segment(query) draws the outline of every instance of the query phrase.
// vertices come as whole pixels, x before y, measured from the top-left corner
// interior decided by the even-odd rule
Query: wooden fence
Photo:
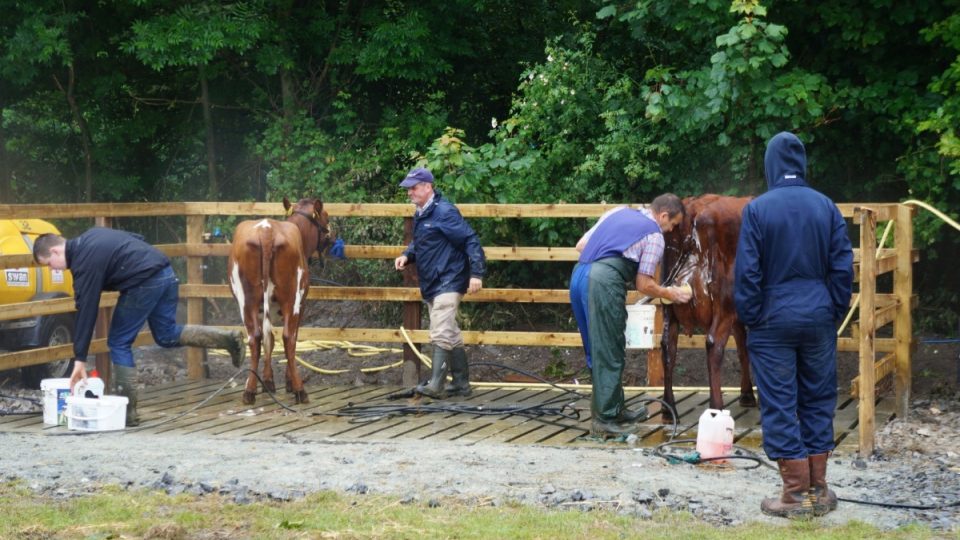
[[[912,207],[893,203],[849,203],[837,205],[845,218],[851,220],[853,234],[859,229],[859,247],[855,249],[855,279],[859,286],[851,302],[859,301],[859,317],[839,340],[839,351],[859,351],[859,375],[852,383],[851,391],[859,400],[860,451],[865,455],[872,453],[874,444],[874,408],[877,382],[893,374],[897,415],[906,417],[910,399],[912,330],[911,309],[917,304],[912,289],[912,265],[919,257],[912,244]],[[42,219],[93,218],[93,224],[110,226],[114,217],[186,216],[185,243],[158,245],[169,257],[186,257],[186,275],[179,292],[186,301],[187,324],[203,324],[203,301],[208,298],[231,298],[228,285],[203,283],[203,257],[226,257],[230,245],[204,242],[209,216],[282,216],[281,203],[231,203],[173,202],[57,205],[0,205],[0,219]],[[419,329],[421,302],[414,275],[407,271],[403,287],[343,287],[311,286],[310,300],[395,301],[404,303],[403,323],[415,343],[429,342],[428,331]],[[499,205],[463,204],[458,206],[465,218],[595,218],[616,205],[536,204]],[[581,347],[580,335],[575,332],[522,332],[477,330],[464,332],[465,344],[481,344],[562,347]],[[526,289],[496,288],[490,283],[479,293],[465,296],[464,301],[522,303],[570,303],[567,289]],[[398,328],[303,328],[299,331],[301,340],[337,340],[361,342],[405,342]],[[367,217],[403,220],[406,240],[413,230],[410,204],[325,204],[325,208],[332,217]],[[488,261],[575,261],[578,254],[572,246],[555,247],[484,247]],[[72,357],[72,345],[0,354],[0,371]],[[0,306],[0,321],[73,311],[72,298]],[[90,352],[97,354],[97,364],[102,373],[109,372],[105,334],[110,307],[116,304],[117,293],[105,293],[101,301],[102,317]],[[401,253],[403,246],[376,245],[347,245],[344,252],[349,259],[393,259]],[[188,373],[191,378],[204,377],[204,351],[189,347],[187,354]],[[648,386],[662,385],[659,347],[648,353]],[[895,222],[894,248],[877,247],[877,222]],[[420,364],[406,345],[403,382],[410,386],[418,380]],[[34,266],[31,255],[0,255],[0,267],[11,268]],[[678,347],[704,350],[704,335],[680,336]],[[877,292],[877,276],[893,272],[892,292]],[[893,324],[892,337],[877,338],[877,329]],[[137,338],[137,346],[153,342],[147,331]],[[658,310],[657,334],[662,323]],[[634,291],[627,301],[639,299]],[[732,337],[727,347],[735,347]]]

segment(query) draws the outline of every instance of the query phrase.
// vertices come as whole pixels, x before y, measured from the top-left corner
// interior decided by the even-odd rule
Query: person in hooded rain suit
[[[805,147],[796,135],[781,131],[767,143],[764,165],[768,191],[744,207],[735,264],[735,305],[739,318],[747,328],[747,347],[759,395],[764,451],[771,460],[777,461],[783,485],[781,495],[763,500],[760,508],[766,514],[785,517],[813,514],[822,515],[837,508],[837,497],[826,485],[827,460],[834,445],[833,421],[837,396],[837,324],[844,316],[852,297],[853,255],[845,221],[833,201],[809,186],[805,179],[806,159]]]

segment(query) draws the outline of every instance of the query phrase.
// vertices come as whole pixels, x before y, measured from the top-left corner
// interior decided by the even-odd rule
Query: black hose
[[[960,506],[960,500],[955,501],[938,505],[912,505],[896,503],[876,502],[838,497],[839,501],[847,502],[857,504],[867,505],[891,508],[926,510],[938,510],[953,507]]]

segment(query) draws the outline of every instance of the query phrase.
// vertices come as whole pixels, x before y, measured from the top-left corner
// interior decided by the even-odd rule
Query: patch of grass
[[[104,488],[97,493],[63,499],[37,494],[18,483],[0,484],[0,507],[4,508],[4,519],[0,521],[0,538],[141,538],[162,539],[209,538],[376,538],[407,539],[436,538],[486,539],[491,538],[533,539],[539,538],[646,539],[813,539],[919,539],[935,537],[932,531],[920,525],[893,531],[881,531],[868,524],[856,522],[832,527],[814,519],[776,524],[759,523],[723,528],[701,522],[688,513],[659,511],[650,520],[605,510],[571,510],[549,509],[509,501],[497,506],[443,499],[435,508],[425,502],[406,504],[391,496],[348,496],[325,492],[292,502],[261,502],[240,506],[221,496],[171,496],[155,491],[127,491],[117,488]]]

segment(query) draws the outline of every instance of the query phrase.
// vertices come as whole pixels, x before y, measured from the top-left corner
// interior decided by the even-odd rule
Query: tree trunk
[[[12,200],[11,169],[9,160],[9,156],[5,148],[5,142],[4,131],[0,128],[0,203],[5,204],[11,204],[15,202]],[[0,117],[2,117],[3,108],[0,108]]]
[[[55,74],[53,77],[54,81],[59,90],[63,93],[67,102],[74,120],[80,132],[80,136],[83,149],[85,168],[83,200],[88,203],[93,201],[92,192],[93,166],[92,151],[92,141],[88,127],[78,105],[74,94],[75,86],[75,72],[73,64],[68,65],[68,81],[65,89]]]
[[[219,197],[219,191],[216,167],[216,160],[214,130],[212,119],[211,106],[209,96],[207,79],[205,71],[205,65],[199,66],[199,73],[201,88],[201,98],[206,138],[206,149],[208,172],[208,198],[216,201]]]

